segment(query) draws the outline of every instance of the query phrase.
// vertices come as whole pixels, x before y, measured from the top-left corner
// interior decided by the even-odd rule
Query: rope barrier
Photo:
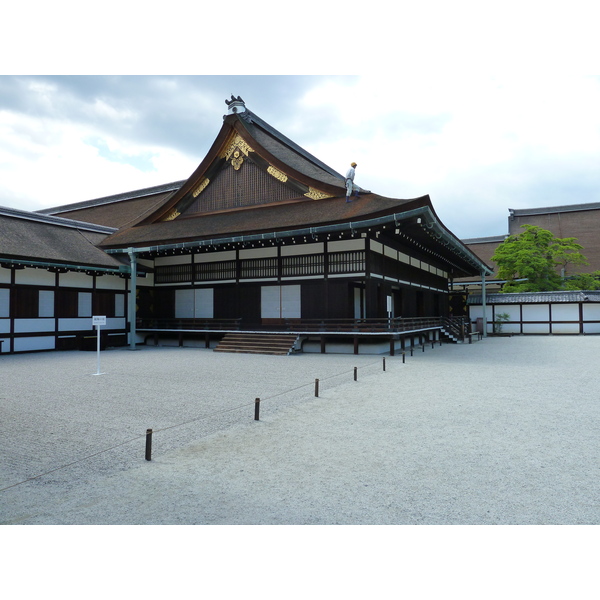
[[[65,469],[79,463],[104,453],[146,437],[149,430],[135,437],[77,460],[51,470],[0,489],[1,492],[48,475],[60,470]],[[249,407],[250,406],[255,406],[256,400],[239,405],[230,408],[217,411],[191,419],[187,421],[158,429],[153,429],[152,434],[157,433],[184,426],[194,422]],[[381,363],[377,362],[373,362],[361,367],[354,367],[352,371],[346,371],[328,376],[324,378],[319,378],[319,382],[325,381],[351,373],[355,373],[357,369],[365,369]],[[307,383],[261,399],[261,401],[267,400],[271,400],[278,397],[313,385],[313,383]]]
[[[67,464],[27,479],[22,481],[0,489],[0,493],[6,490],[39,478],[44,476],[69,467],[114,449],[140,439],[140,438],[145,437],[146,434],[141,435],[111,447],[97,452]]]

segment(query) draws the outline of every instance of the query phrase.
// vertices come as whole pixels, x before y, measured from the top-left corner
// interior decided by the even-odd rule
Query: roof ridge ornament
[[[225,102],[228,107],[228,115],[246,112],[246,107],[244,102],[240,95],[236,98],[232,93],[231,100],[225,100]]]

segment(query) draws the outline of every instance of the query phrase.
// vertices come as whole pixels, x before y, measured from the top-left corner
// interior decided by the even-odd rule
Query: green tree
[[[564,283],[564,289],[569,290],[600,290],[600,270],[590,273],[583,273],[577,274],[566,279]]]
[[[576,238],[557,238],[549,231],[538,226],[522,225],[525,231],[518,235],[509,236],[497,249],[492,259],[498,267],[497,277],[508,281],[503,287],[503,292],[528,292],[557,290],[562,288],[562,279],[556,269],[560,266],[565,275],[568,264],[589,264],[580,251],[584,248],[576,242]],[[520,283],[516,279],[528,279]]]

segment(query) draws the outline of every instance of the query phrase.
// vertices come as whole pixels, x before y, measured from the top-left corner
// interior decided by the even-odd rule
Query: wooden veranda
[[[319,340],[321,353],[325,353],[327,340],[337,340],[353,344],[354,353],[359,354],[359,341],[387,340],[389,344],[389,354],[394,356],[399,341],[400,347],[403,351],[408,338],[412,345],[420,345],[434,340],[461,343],[468,339],[469,325],[467,318],[427,317],[368,319],[288,319],[272,320],[266,323],[242,325],[242,319],[143,319],[138,322],[137,332],[144,335],[145,344],[152,340],[156,346],[161,338],[176,337],[180,346],[184,345],[184,339],[204,340],[205,348],[210,348],[211,342],[233,331],[250,334],[292,334],[305,339]]]

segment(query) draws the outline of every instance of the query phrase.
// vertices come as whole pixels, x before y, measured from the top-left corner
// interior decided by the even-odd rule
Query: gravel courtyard
[[[97,375],[95,352],[62,352],[0,356],[0,524],[304,524],[389,525],[600,524],[600,383],[599,378],[600,336],[518,336],[486,339],[472,344],[429,347],[406,356],[386,357],[385,372],[382,357],[370,356],[301,354],[287,357],[220,354],[205,349],[144,347],[136,351],[120,349],[101,352],[101,375]],[[152,462],[144,459],[146,428],[153,428]],[[254,398],[261,397],[259,422],[254,420]],[[319,397],[315,397],[315,378],[319,378]]]

